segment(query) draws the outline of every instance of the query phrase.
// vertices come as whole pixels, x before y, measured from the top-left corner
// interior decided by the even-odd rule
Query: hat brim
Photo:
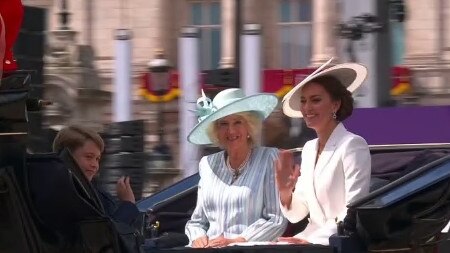
[[[367,76],[367,68],[362,65],[355,63],[344,63],[346,64],[341,64],[310,75],[303,80],[292,89],[283,99],[283,110],[284,114],[290,117],[295,118],[302,118],[303,116],[300,110],[300,104],[301,88],[306,84],[312,81],[316,78],[323,76],[332,76],[336,78],[352,93],[359,88],[366,78]]]
[[[253,111],[256,112],[264,119],[268,117],[278,104],[278,99],[275,95],[269,94],[257,94],[253,95],[239,99],[219,109],[209,116],[197,124],[189,134],[187,138],[190,143],[201,145],[211,144],[212,142],[208,136],[207,131],[210,124],[219,119],[236,113]]]

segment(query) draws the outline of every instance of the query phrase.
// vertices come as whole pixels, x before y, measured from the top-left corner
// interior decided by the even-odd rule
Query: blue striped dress
[[[199,164],[199,173],[201,178],[199,184],[197,204],[191,218],[186,225],[185,232],[191,242],[196,239],[205,235],[212,239],[222,235],[226,238],[232,239],[238,237],[242,237],[249,241],[273,241],[283,233],[288,221],[283,217],[278,201],[279,195],[275,184],[274,171],[274,161],[277,157],[279,151],[275,148],[259,147],[254,147],[247,164],[243,169],[242,174],[233,182],[233,174],[227,166],[223,151],[203,157]]]

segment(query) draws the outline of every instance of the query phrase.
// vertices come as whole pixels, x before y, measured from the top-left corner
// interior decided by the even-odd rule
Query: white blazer
[[[298,180],[293,195],[290,210],[280,204],[283,213],[287,219],[293,223],[300,221],[310,213],[309,223],[305,230],[295,236],[315,244],[329,245],[329,237],[337,231],[336,221],[345,219],[347,209],[347,204],[369,193],[371,170],[371,159],[369,149],[365,140],[361,137],[347,131],[345,127],[340,123],[334,130],[325,145],[324,149],[318,159],[317,164],[315,164],[318,147],[318,139],[311,140],[305,144],[302,152],[301,175]]]

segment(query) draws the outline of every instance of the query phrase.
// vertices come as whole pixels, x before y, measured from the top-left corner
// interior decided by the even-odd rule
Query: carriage
[[[407,252],[429,248],[435,252],[446,252],[450,250],[445,227],[450,219],[450,209],[448,205],[450,186],[450,132],[445,129],[450,123],[450,107],[446,106],[429,107],[377,108],[356,109],[353,116],[344,123],[348,129],[365,137],[370,145],[372,161],[371,194],[349,205],[349,210],[344,223],[338,224],[338,233],[330,238],[330,246],[326,247],[317,245],[285,246],[267,244],[248,247],[227,247],[227,251],[272,251],[279,250],[295,252],[386,252],[390,250],[397,252]],[[146,215],[147,231],[157,230],[159,236],[149,240],[145,246],[148,252],[155,252],[160,248],[168,248],[185,244],[187,239],[183,240],[184,226],[195,206],[199,175],[195,174],[139,202],[138,206]],[[292,236],[305,227],[307,221],[303,220],[297,224],[289,224],[284,236]],[[416,115],[421,115],[419,122]],[[182,249],[171,250],[178,251]]]
[[[138,206],[142,213],[141,220],[132,227],[124,227],[105,216],[95,203],[95,197],[88,183],[84,182],[77,166],[69,154],[28,154],[25,143],[28,129],[26,111],[39,109],[41,102],[28,96],[29,72],[20,72],[8,79],[4,79],[0,88],[0,221],[0,252],[186,252],[199,250],[182,247],[187,243],[184,234],[184,224],[189,218],[196,201],[196,192],[199,175],[195,174],[138,202]],[[343,223],[337,224],[339,233],[330,237],[330,246],[312,245],[280,245],[268,244],[226,247],[221,249],[206,249],[202,251],[251,252],[257,251],[272,252],[276,251],[291,252],[340,252],[345,253],[422,250],[428,248],[442,252],[450,252],[445,229],[450,217],[450,132],[445,129],[450,123],[450,107],[434,107],[358,109],[350,120],[344,123],[350,130],[365,137],[371,145],[372,165],[372,191],[369,195],[350,204],[348,214]],[[285,235],[294,234],[306,224],[301,223],[289,225]]]

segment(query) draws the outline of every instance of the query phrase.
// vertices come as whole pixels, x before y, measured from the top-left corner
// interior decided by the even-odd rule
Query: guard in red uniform
[[[0,0],[0,76],[5,76],[17,69],[17,64],[13,54],[13,46],[16,40],[19,33],[23,18],[24,10],[21,0]]]

